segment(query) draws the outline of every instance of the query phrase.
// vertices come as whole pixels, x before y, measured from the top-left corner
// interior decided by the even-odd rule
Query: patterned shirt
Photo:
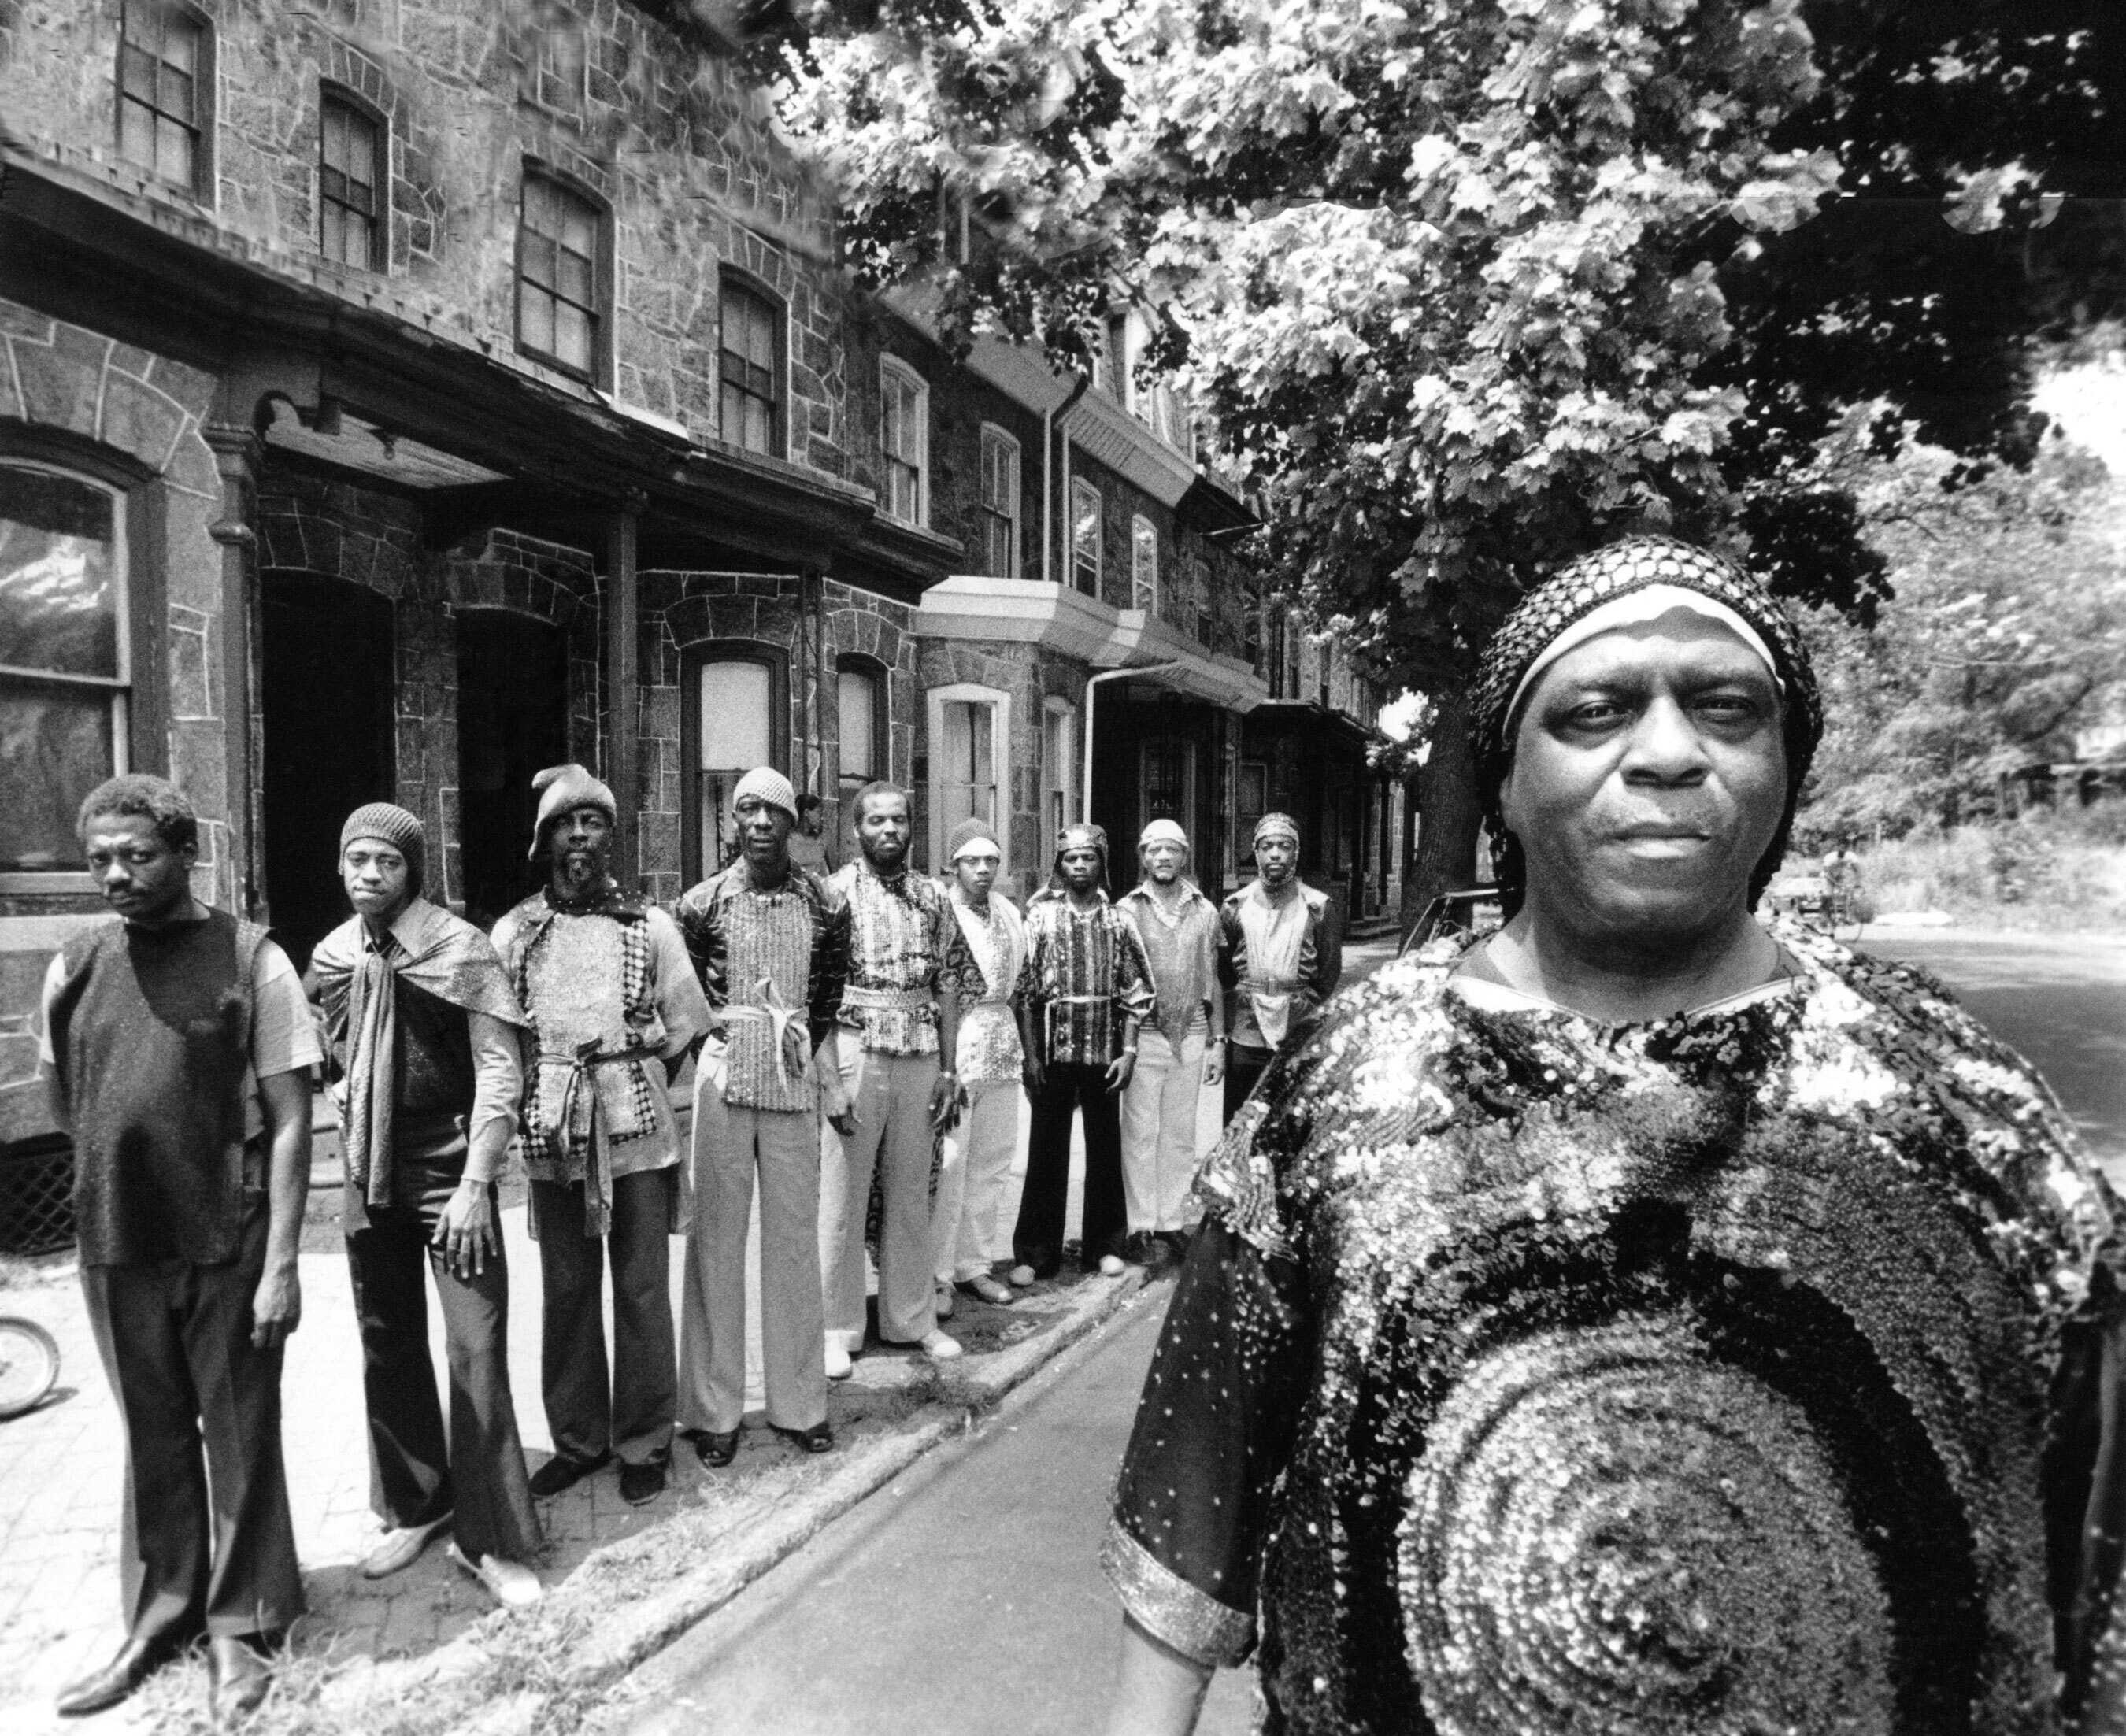
[[[1220,912],[1219,974],[1229,997],[1231,1040],[1235,1046],[1273,1050],[1292,1045],[1335,990],[1342,972],[1341,927],[1328,895],[1295,879],[1286,898],[1273,900],[1259,879],[1226,898]]]
[[[838,1013],[842,1027],[862,1033],[865,1049],[900,1054],[935,1054],[939,1047],[935,997],[963,994],[965,979],[974,968],[943,891],[933,881],[907,870],[888,880],[860,861],[844,866],[827,884],[845,902],[850,916],[848,971]]]
[[[956,885],[947,894],[974,967],[963,983],[956,1068],[961,1083],[1017,1081],[1022,1075],[1024,1054],[1015,1015],[1031,990],[1025,921],[1008,898],[992,891],[985,913],[976,912]]]
[[[1117,905],[1134,922],[1143,943],[1156,989],[1156,1007],[1151,1021],[1177,1049],[1193,1026],[1207,1021],[1211,998],[1217,992],[1218,910],[1198,888],[1183,880],[1172,913],[1147,885],[1141,885],[1123,895]]]
[[[801,1040],[806,1057],[832,1031],[848,969],[849,918],[847,906],[820,878],[794,866],[781,886],[767,893],[754,889],[749,867],[741,861],[683,893],[673,911],[698,976],[726,1040],[726,1103],[775,1111],[810,1110],[814,1100],[801,1068],[793,1073],[789,1051]],[[773,1002],[763,993],[763,981],[773,984]],[[731,1009],[763,1008],[733,1017]]]
[[[1066,894],[1051,891],[1037,896],[1026,913],[1033,1006],[1041,1023],[1049,1064],[1105,1065],[1116,1057],[1127,1038],[1118,1023],[1132,1028],[1152,1015],[1155,1000],[1155,984],[1141,939],[1131,919],[1100,894],[1096,904],[1082,908]]]

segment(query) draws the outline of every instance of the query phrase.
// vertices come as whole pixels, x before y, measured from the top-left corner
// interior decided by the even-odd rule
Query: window
[[[1042,818],[1045,844],[1057,837],[1075,814],[1074,771],[1075,722],[1075,709],[1068,701],[1051,698],[1045,702],[1042,745]]]
[[[1017,576],[1020,477],[1020,449],[1017,441],[999,428],[985,424],[980,432],[982,546],[985,573],[1009,578]]]
[[[927,386],[913,371],[891,357],[881,358],[881,441],[886,478],[884,510],[891,517],[913,526],[927,521]]]
[[[603,214],[599,206],[548,174],[528,167],[524,175],[519,238],[518,342],[522,351],[588,380],[596,373],[602,339],[603,290],[602,243]]]
[[[1141,744],[1140,790],[1141,793],[1141,827],[1160,818],[1173,819],[1193,832],[1197,743],[1169,734],[1147,738]]]
[[[1098,488],[1083,480],[1073,480],[1071,486],[1071,559],[1073,583],[1082,592],[1097,597],[1101,591],[1103,501]]]
[[[720,432],[724,441],[751,451],[780,456],[784,450],[781,405],[782,322],[778,308],[764,295],[739,283],[725,281],[721,290],[720,370]]]
[[[1155,529],[1148,520],[1140,516],[1132,518],[1132,608],[1155,613],[1158,608],[1158,545]]]
[[[380,269],[384,207],[380,191],[386,183],[382,167],[384,129],[372,115],[343,93],[327,87],[321,94],[319,202],[321,251],[327,259],[364,270]]]
[[[1267,764],[1264,762],[1243,760],[1239,763],[1233,824],[1234,834],[1244,852],[1250,849],[1254,830],[1268,809]]]
[[[123,12],[119,54],[119,148],[121,157],[162,179],[204,197],[209,186],[204,146],[212,111],[212,40],[206,23],[190,10],[165,0],[128,0]]]
[[[996,829],[1008,870],[1009,859],[1009,815],[1004,809],[1000,770],[1009,754],[1009,696],[999,690],[969,684],[953,684],[930,689],[928,694],[930,861],[933,870],[942,870],[944,842],[954,826],[968,817],[980,818]]]
[[[14,460],[0,460],[0,810],[10,817],[0,833],[0,873],[79,872],[87,866],[74,828],[79,803],[97,784],[126,767],[130,674],[124,515],[117,491],[64,473]]]
[[[571,21],[545,23],[539,30],[534,73],[533,99],[542,106],[566,113],[577,113],[583,106],[587,89],[588,58],[586,39],[580,26]]]
[[[686,767],[692,806],[684,870],[695,879],[716,871],[735,856],[737,847],[732,798],[736,785],[747,772],[758,766],[783,767],[787,750],[786,667],[779,649],[725,642],[689,654],[684,675],[683,739],[691,764]]]
[[[838,660],[839,780],[844,850],[854,848],[854,795],[870,781],[891,777],[890,727],[886,706],[886,678],[884,666],[866,658],[848,653]]]
[[[1332,645],[1325,637],[1319,644],[1317,649],[1317,698],[1325,705],[1331,703]]]

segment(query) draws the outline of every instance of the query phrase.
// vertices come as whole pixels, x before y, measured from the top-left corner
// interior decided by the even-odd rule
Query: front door
[[[393,604],[375,592],[347,582],[307,573],[267,571],[261,578],[263,848],[265,887],[273,932],[300,971],[318,941],[348,914],[337,869],[339,831],[348,813],[366,803],[394,800]]]
[[[547,622],[503,611],[469,608],[458,615],[458,726],[460,769],[459,879],[453,891],[462,899],[466,918],[484,929],[533,889],[533,877],[528,861],[536,811],[533,775],[568,760],[568,651],[564,630]]]

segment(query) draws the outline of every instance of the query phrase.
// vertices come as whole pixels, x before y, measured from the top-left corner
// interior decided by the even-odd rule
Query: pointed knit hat
[[[587,805],[602,809],[610,824],[617,825],[617,804],[612,790],[580,764],[571,762],[539,771],[532,779],[532,788],[541,794],[529,858],[536,861],[545,844],[549,824],[555,818]]]

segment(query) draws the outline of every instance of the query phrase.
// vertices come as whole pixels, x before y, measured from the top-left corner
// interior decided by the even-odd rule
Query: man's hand
[[[1125,1051],[1113,1060],[1107,1069],[1105,1077],[1107,1090],[1112,1094],[1118,1094],[1126,1089],[1133,1074],[1136,1055],[1132,1052]]]
[[[292,1260],[281,1266],[269,1264],[255,1295],[253,1305],[253,1325],[252,1341],[254,1347],[265,1352],[279,1348],[300,1323],[301,1309],[300,1284],[295,1264]]]
[[[1208,1045],[1206,1050],[1202,1073],[1205,1084],[1216,1084],[1221,1083],[1224,1076],[1226,1066],[1226,1045],[1221,1040]]]
[[[434,1244],[443,1250],[446,1262],[460,1278],[484,1274],[485,1260],[498,1252],[494,1212],[487,1185],[465,1179],[446,1202],[433,1238]]]
[[[929,1101],[929,1117],[934,1131],[942,1133],[950,1129],[958,1120],[962,1093],[957,1075],[949,1072],[941,1072],[933,1085]]]
[[[1039,1056],[1029,1051],[1023,1062],[1022,1073],[1023,1085],[1030,1097],[1045,1091],[1046,1079],[1045,1067]]]

